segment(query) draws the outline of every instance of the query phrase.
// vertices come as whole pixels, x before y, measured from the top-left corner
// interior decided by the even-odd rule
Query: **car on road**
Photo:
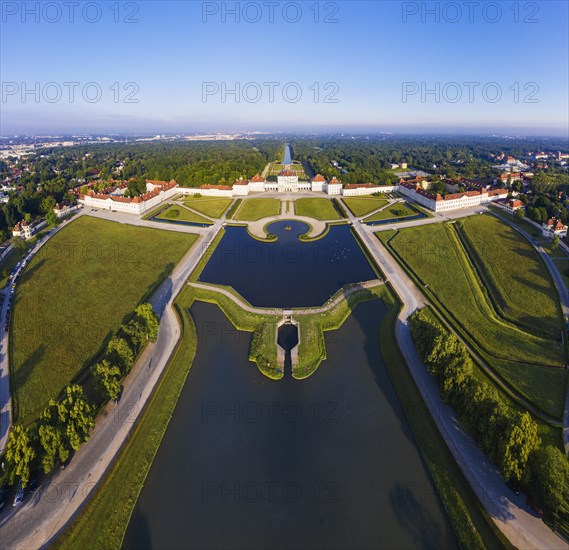
[[[0,487],[0,509],[2,509],[5,505],[7,500],[8,494],[8,487],[4,485]]]
[[[13,504],[14,508],[15,507],[21,504],[24,499],[25,494],[24,493],[23,485],[21,479],[18,483],[16,495]]]
[[[516,479],[511,478],[507,483],[508,488],[516,495],[520,495],[520,489],[519,484]]]
[[[543,511],[539,505],[533,500],[528,498],[527,502],[528,506],[540,517],[543,517]]]
[[[9,327],[8,328],[8,323],[6,323],[4,327],[5,332],[7,332]]]
[[[28,484],[27,491],[30,494],[34,493],[36,491],[38,483],[36,478],[31,478]]]

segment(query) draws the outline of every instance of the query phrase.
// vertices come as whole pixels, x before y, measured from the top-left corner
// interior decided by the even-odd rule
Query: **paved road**
[[[534,247],[537,250],[550,272],[559,295],[563,314],[565,318],[569,317],[569,291],[566,286],[564,280],[551,256],[546,252],[541,243],[537,241],[525,231],[497,212],[492,212],[492,214],[499,218],[524,236]],[[569,385],[568,383],[563,419],[563,436],[565,451],[569,455]]]
[[[371,254],[392,284],[403,303],[403,307],[397,320],[395,329],[397,342],[427,406],[452,453],[484,507],[498,527],[515,547],[522,549],[533,548],[546,550],[557,549],[569,549],[569,544],[551,530],[531,510],[526,503],[526,497],[522,494],[516,496],[504,483],[497,468],[480,450],[472,438],[462,431],[453,409],[445,404],[440,397],[438,385],[428,373],[416,351],[411,335],[408,316],[426,303],[425,299],[398,264],[375,236],[376,227],[367,226],[359,223],[353,218],[355,230],[366,244]]]
[[[98,419],[90,440],[77,452],[67,468],[52,475],[49,484],[45,483],[18,508],[6,507],[0,518],[0,538],[2,550],[39,548],[49,543],[75,514],[103,475],[126,439],[141,410],[151,394],[179,338],[179,326],[171,303],[223,225],[221,220],[207,230],[206,235],[198,240],[170,275],[157,290],[150,301],[161,317],[157,341],[147,347],[126,380],[124,393],[118,406],[110,402]]]

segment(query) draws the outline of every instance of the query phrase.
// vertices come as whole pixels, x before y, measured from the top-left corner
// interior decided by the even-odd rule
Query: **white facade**
[[[188,195],[192,195],[199,194],[203,196],[224,197],[230,198],[234,196],[234,191],[231,187],[225,188],[212,186],[205,188],[201,187],[197,188],[176,188],[176,192],[180,194]]]
[[[80,204],[75,204],[77,205],[63,205],[60,209],[56,206],[54,209],[54,213],[56,214],[57,218],[62,218],[69,215],[74,212],[79,210],[81,208]]]
[[[498,192],[490,194],[485,192],[470,195],[461,193],[460,197],[450,199],[441,198],[438,200],[429,195],[420,193],[415,189],[410,189],[402,185],[398,187],[400,193],[410,198],[419,204],[437,212],[455,210],[489,203],[504,198],[507,194],[507,190],[498,190]]]
[[[148,211],[179,192],[177,185],[165,191],[162,191],[155,195],[144,200],[128,199],[118,196],[103,195],[99,196],[95,195],[83,195],[78,198],[78,203],[82,204],[87,207],[102,209],[139,215]]]

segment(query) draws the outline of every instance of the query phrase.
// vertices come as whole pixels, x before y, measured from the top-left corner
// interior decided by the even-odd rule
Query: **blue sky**
[[[399,2],[383,1],[319,2],[317,15],[314,1],[281,2],[274,7],[273,22],[266,2],[210,2],[182,1],[92,2],[85,13],[79,5],[71,22],[67,5],[47,2],[38,14],[21,12],[26,5],[31,11],[37,2],[2,2],[0,65],[2,86],[0,134],[60,132],[147,132],[249,130],[336,130],[499,132],[567,135],[569,123],[568,74],[569,68],[568,3],[564,1],[514,2]],[[239,102],[233,94],[222,95],[223,86],[228,90],[240,87]],[[69,101],[70,82],[76,82],[74,103]],[[30,92],[22,101],[22,88],[39,91],[39,98]],[[135,92],[136,103],[125,102],[128,93]],[[228,10],[240,7],[240,21]],[[404,86],[410,92],[404,102],[401,92]],[[213,93],[203,98],[204,85]],[[269,81],[276,96],[271,102]],[[434,90],[421,99],[421,91]],[[94,102],[84,100],[83,90]],[[300,90],[300,100],[292,102]]]

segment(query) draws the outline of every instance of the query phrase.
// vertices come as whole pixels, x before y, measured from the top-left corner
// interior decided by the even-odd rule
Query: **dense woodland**
[[[269,162],[282,158],[284,141],[290,141],[293,158],[302,162],[310,175],[320,172],[327,178],[335,176],[345,183],[395,183],[398,178],[390,168],[391,164],[406,162],[410,168],[426,171],[437,177],[487,177],[499,174],[491,165],[498,162],[490,155],[507,154],[524,160],[532,150],[569,151],[564,140],[542,140],[463,137],[393,136],[374,135],[354,137],[290,137],[282,136],[252,140],[185,142],[146,142],[103,144],[48,148],[16,162],[0,161],[0,181],[10,176],[14,168],[19,170],[18,191],[12,193],[9,202],[0,206],[0,239],[9,237],[9,229],[22,219],[43,216],[47,207],[46,196],[58,201],[68,197],[67,190],[88,181],[100,181],[101,189],[109,179],[132,179],[128,192],[131,197],[144,192],[144,179],[175,180],[182,186],[198,186],[202,184],[231,184],[240,177],[249,178],[262,171]],[[537,194],[527,198],[532,207],[543,208],[548,216],[557,214],[565,221],[567,204],[556,197],[559,190],[569,192],[569,176],[564,168],[552,164],[538,173],[532,185]],[[527,213],[539,222],[544,210],[532,210]]]

